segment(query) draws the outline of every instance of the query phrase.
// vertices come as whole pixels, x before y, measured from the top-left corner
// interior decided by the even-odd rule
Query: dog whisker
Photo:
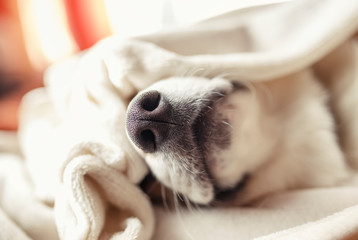
[[[181,69],[177,70],[177,71],[176,75],[183,78],[189,78],[191,77],[201,75],[197,73],[202,72],[206,71],[205,70],[204,68],[185,68],[187,69],[183,69],[181,73],[178,71]]]
[[[160,183],[161,190],[162,202],[165,210],[168,211],[169,211],[168,201],[166,195],[166,190],[162,183]]]
[[[189,71],[191,71],[191,69],[187,68],[180,67],[178,68],[177,68],[174,74],[176,76],[181,77],[181,78],[186,76]]]
[[[192,77],[198,75],[200,76],[201,75],[197,73],[201,72],[204,73],[205,71],[205,69],[203,68],[196,68],[198,69],[193,69],[192,72],[189,72],[191,73],[186,76],[188,77]]]
[[[228,126],[233,129],[235,127],[231,126],[233,125],[231,124],[227,121],[223,120],[222,123]]]
[[[183,219],[183,215],[182,209],[179,204],[178,201],[178,197],[177,199],[178,193],[174,191],[173,190],[174,206],[174,207],[177,218],[185,233],[190,240],[194,240],[195,239],[193,235],[189,232],[188,228],[185,223]]]
[[[176,193],[177,199],[178,199],[182,202],[184,202],[184,199],[182,198],[182,194],[181,196],[177,191]]]
[[[224,97],[225,95],[225,94],[219,91],[215,91],[212,93],[219,95],[217,96]]]
[[[177,196],[179,195],[177,193],[174,189],[172,193],[173,195],[173,199],[174,209],[176,213],[180,214],[180,210]]]
[[[183,166],[186,171],[186,172],[190,173],[195,176],[196,175],[204,174],[205,172],[204,170],[200,171],[199,171],[196,169],[193,170],[189,168],[186,164],[183,164]]]
[[[189,212],[194,212],[193,207],[190,201],[187,196],[183,196],[185,204]]]

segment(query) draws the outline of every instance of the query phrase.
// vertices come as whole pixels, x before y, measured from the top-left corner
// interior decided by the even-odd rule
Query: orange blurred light
[[[61,59],[72,54],[78,50],[69,30],[64,6],[62,0],[18,0],[19,13],[24,34],[25,44],[30,60],[35,68],[39,70],[42,70],[53,62]]]

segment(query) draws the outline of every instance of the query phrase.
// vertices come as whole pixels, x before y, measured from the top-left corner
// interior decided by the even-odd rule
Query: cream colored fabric
[[[37,199],[33,190],[32,182],[28,175],[27,170],[24,165],[22,160],[18,155],[1,153],[0,156],[0,239],[37,239],[41,240],[52,239],[58,239],[56,227],[53,218],[53,209]]]
[[[340,125],[339,132],[343,148],[347,154],[347,161],[354,172],[358,165],[357,152],[358,139],[357,92],[358,55],[356,41],[349,39],[358,28],[358,2],[354,0],[302,0],[295,2],[241,10],[218,17],[188,28],[125,40],[115,36],[103,40],[89,50],[53,66],[46,72],[44,89],[38,89],[25,96],[22,106],[19,139],[25,161],[19,159],[8,162],[0,160],[5,165],[1,170],[1,199],[0,226],[10,226],[3,234],[26,239],[26,235],[34,239],[145,239],[170,239],[250,239],[261,236],[265,239],[345,239],[358,232],[357,209],[358,203],[356,181],[334,189],[313,190],[312,194],[306,194],[305,190],[274,196],[267,205],[266,199],[252,209],[237,208],[229,213],[226,209],[202,210],[203,216],[198,212],[186,212],[179,222],[166,220],[171,218],[169,213],[157,208],[154,216],[153,207],[137,185],[149,170],[127,139],[124,127],[126,106],[137,91],[161,79],[175,75],[196,74],[209,77],[220,75],[239,81],[268,81],[310,67],[326,86],[332,97],[331,106]],[[10,176],[27,177],[32,180],[28,184],[10,188]],[[317,200],[326,201],[328,195],[334,207],[326,204],[317,204]],[[231,219],[233,224],[223,225],[218,219]],[[256,225],[261,216],[268,220]],[[26,211],[15,211],[24,205]],[[297,206],[307,206],[308,212]],[[15,162],[16,168],[7,168]],[[236,222],[242,228],[234,228]],[[317,207],[312,212],[311,204]],[[26,195],[20,194],[26,190]]]
[[[25,96],[22,113],[23,121],[19,133],[20,141],[30,173],[35,185],[35,192],[38,198],[49,204],[55,204],[55,219],[59,234],[61,239],[97,239],[101,237],[105,239],[149,239],[152,233],[154,224],[152,208],[148,200],[135,184],[142,179],[147,170],[143,162],[136,156],[125,137],[122,124],[115,125],[102,119],[103,113],[98,112],[98,108],[94,106],[92,110],[84,109],[86,105],[81,105],[79,110],[64,114],[62,119],[56,111],[48,94],[44,89],[38,89]],[[112,120],[122,120],[124,109],[116,99],[118,112],[112,110],[116,117]],[[103,95],[101,100],[112,101],[109,95]],[[93,115],[87,115],[91,111]]]
[[[298,190],[274,195],[266,198],[250,208],[236,208],[212,209],[196,211],[188,211],[184,210],[173,212],[169,212],[160,207],[156,207],[157,221],[157,228],[153,239],[159,240],[163,240],[167,239],[176,240],[238,239],[248,240],[257,238],[261,240],[274,239],[349,239],[347,236],[355,234],[358,237],[356,222],[356,211],[353,206],[357,204],[358,192],[356,187],[341,187],[343,188]]]

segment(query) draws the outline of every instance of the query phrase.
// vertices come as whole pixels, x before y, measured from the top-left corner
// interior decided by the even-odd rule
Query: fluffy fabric
[[[331,96],[330,105],[340,127],[338,132],[342,147],[346,154],[347,163],[354,173],[358,167],[358,114],[357,110],[358,74],[358,56],[357,43],[351,37],[358,28],[358,2],[354,0],[339,1],[335,0],[304,0],[290,3],[241,10],[211,19],[189,28],[124,40],[116,36],[103,40],[86,52],[51,67],[45,77],[46,87],[29,93],[24,99],[22,106],[19,139],[25,163],[17,156],[2,155],[0,175],[0,200],[2,210],[0,214],[1,238],[8,239],[145,239],[251,239],[257,237],[261,240],[276,239],[353,239],[358,237],[358,191],[355,179],[338,188],[303,190],[279,194],[263,199],[251,208],[220,209],[180,212],[174,215],[160,208],[153,209],[151,203],[137,185],[149,170],[127,139],[124,127],[126,107],[130,100],[138,91],[163,78],[188,73],[209,76],[225,75],[231,78],[249,81],[268,81],[294,73],[306,68],[311,68],[327,88]]]

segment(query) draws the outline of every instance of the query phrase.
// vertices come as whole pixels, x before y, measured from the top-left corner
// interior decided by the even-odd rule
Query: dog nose
[[[173,120],[173,111],[170,103],[157,91],[154,90],[145,92],[135,97],[130,104],[127,111],[127,131],[130,138],[136,146],[146,152],[151,153],[156,151],[167,138],[171,129],[175,124]]]

